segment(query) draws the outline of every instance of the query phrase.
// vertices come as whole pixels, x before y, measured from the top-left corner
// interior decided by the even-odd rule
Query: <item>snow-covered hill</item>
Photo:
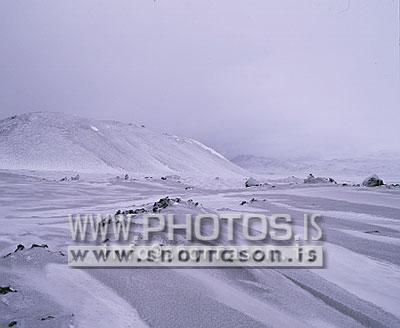
[[[347,180],[356,182],[360,182],[366,177],[372,174],[377,174],[386,181],[391,182],[396,182],[400,181],[400,156],[396,154],[392,154],[382,152],[362,157],[335,159],[316,159],[296,158],[285,160],[249,155],[241,155],[232,159],[232,162],[250,171],[260,174],[271,176],[275,175],[280,176],[288,176],[295,175],[304,177],[310,173],[325,176],[331,176],[340,180]]]
[[[134,176],[158,176],[172,174],[190,178],[241,178],[246,175],[245,171],[232,163],[218,153],[199,142],[192,139],[157,133],[141,126],[113,121],[92,120],[59,113],[43,112],[34,112],[11,117],[0,121],[0,169],[19,169],[59,171],[69,171],[93,173],[122,173],[127,172]]]

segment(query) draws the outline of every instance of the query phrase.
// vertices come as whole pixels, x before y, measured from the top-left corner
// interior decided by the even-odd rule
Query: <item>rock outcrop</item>
[[[376,174],[375,174],[368,177],[363,181],[362,185],[368,187],[374,187],[384,185],[384,184],[383,180],[379,178]]]

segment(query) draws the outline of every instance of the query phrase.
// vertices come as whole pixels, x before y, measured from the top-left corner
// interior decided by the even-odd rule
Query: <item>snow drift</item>
[[[46,171],[70,171],[92,173],[118,173],[128,172],[133,176],[144,176],[179,175],[183,177],[209,177],[213,178],[218,177],[241,178],[247,173],[210,148],[195,140],[154,132],[142,126],[112,121],[92,120],[59,113],[41,112],[34,112],[11,117],[0,121],[0,169],[22,169]]]

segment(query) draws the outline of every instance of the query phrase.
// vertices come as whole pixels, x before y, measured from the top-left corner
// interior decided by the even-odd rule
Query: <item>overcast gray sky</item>
[[[196,138],[212,146],[228,156],[246,153],[270,156],[292,156],[311,153],[327,156],[344,156],[381,150],[400,150],[399,53],[399,0],[337,0],[333,1],[199,0],[106,0],[102,1],[74,0],[1,0],[0,5],[0,112],[2,117],[24,112],[44,110],[79,114],[86,117],[109,118],[143,124],[154,129]]]

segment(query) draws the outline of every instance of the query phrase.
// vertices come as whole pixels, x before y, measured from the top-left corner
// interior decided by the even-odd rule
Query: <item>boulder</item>
[[[4,295],[8,293],[15,292],[17,291],[15,290],[9,286],[5,287],[0,287],[0,294]]]
[[[246,181],[245,186],[246,188],[254,186],[260,186],[261,184],[255,179],[251,177]]]
[[[383,180],[379,178],[376,174],[375,174],[368,177],[363,181],[362,185],[368,187],[374,187],[384,185],[384,184]]]

